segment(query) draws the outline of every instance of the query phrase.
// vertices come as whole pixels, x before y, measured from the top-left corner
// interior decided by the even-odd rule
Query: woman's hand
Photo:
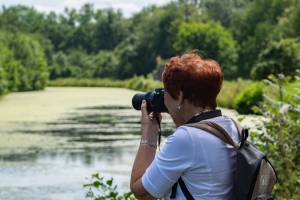
[[[152,113],[154,112],[149,113],[147,110],[147,104],[145,100],[143,100],[141,106],[141,129],[142,137],[141,139],[145,140],[149,140],[153,142],[157,142],[157,136],[159,129],[158,121],[161,122],[162,118],[162,117],[161,113]]]
[[[153,197],[144,187],[142,183],[142,177],[146,170],[151,164],[155,157],[156,149],[152,145],[144,144],[145,145],[140,145],[133,165],[131,176],[130,187],[132,192],[137,199],[153,200],[158,198]],[[143,100],[141,106],[141,130],[142,134],[141,139],[143,140],[147,140],[152,142],[157,143],[157,138],[159,127],[157,121],[161,122],[162,118],[161,113],[147,113],[147,107],[146,102],[147,101]]]

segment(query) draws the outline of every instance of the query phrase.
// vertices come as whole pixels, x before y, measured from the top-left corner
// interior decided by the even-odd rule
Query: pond
[[[129,191],[130,172],[139,143],[140,137],[140,112],[133,109],[131,105],[131,100],[136,91],[126,89],[112,88],[48,87],[43,91],[10,93],[0,100],[0,200],[26,199],[35,200],[60,200],[70,199],[79,200],[86,199],[85,194],[89,188],[83,188],[83,184],[89,183],[91,175],[97,173],[106,179],[114,178],[114,184],[118,184],[118,191],[122,193]],[[162,133],[162,146],[166,138],[175,129],[171,119],[167,114],[163,114]],[[236,118],[237,114],[233,110],[222,109],[223,113]],[[242,122],[248,124],[253,118],[248,117]]]

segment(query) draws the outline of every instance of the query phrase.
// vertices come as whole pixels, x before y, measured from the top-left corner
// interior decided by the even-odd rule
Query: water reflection
[[[72,141],[101,142],[108,141],[121,140],[123,139],[115,136],[115,139],[102,137],[100,138],[82,137],[84,136],[93,135],[97,136],[102,135],[125,135],[129,134],[136,135],[140,135],[140,112],[134,111],[131,107],[119,106],[100,106],[96,107],[92,107],[78,108],[74,113],[68,113],[69,117],[60,119],[59,121],[51,122],[45,124],[44,129],[34,129],[37,127],[30,128],[27,123],[27,128],[22,127],[19,131],[25,133],[50,134],[54,136],[80,137],[81,138],[72,139]],[[163,130],[165,136],[171,134],[174,129],[174,126],[171,122],[169,117],[165,115],[165,119],[161,126]]]

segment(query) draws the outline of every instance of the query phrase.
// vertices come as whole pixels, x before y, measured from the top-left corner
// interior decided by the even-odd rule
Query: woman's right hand
[[[162,117],[161,113],[152,113],[154,112],[149,113],[147,110],[147,104],[145,100],[143,100],[141,106],[141,125],[142,139],[145,140],[149,140],[153,142],[157,142],[157,137],[159,129],[159,126],[156,118],[158,118],[159,123],[161,122],[162,118]]]

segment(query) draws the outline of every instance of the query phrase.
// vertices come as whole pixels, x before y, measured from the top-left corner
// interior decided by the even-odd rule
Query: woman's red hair
[[[163,83],[166,91],[170,94],[173,99],[178,99],[180,90],[183,94],[183,99],[187,99],[191,103],[197,106],[204,108],[209,105],[214,110],[217,106],[216,98],[221,89],[223,80],[223,74],[219,65],[216,61],[212,60],[203,60],[199,55],[195,54],[195,51],[191,51],[189,54],[185,54],[180,57],[172,57],[170,61],[166,63],[162,77]]]

